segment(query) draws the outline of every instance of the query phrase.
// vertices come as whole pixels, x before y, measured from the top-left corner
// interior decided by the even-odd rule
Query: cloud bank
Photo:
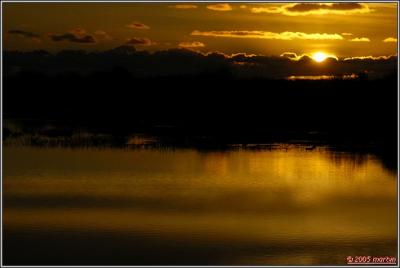
[[[71,51],[62,51],[53,55],[45,51],[19,52],[4,51],[4,69],[6,74],[15,70],[33,70],[48,73],[68,73],[73,72],[82,73],[109,70],[117,66],[126,70],[139,77],[149,77],[175,75],[179,76],[186,75],[200,75],[204,73],[214,73],[219,77],[221,73],[230,75],[239,78],[270,78],[274,79],[285,78],[292,76],[306,76],[319,75],[340,76],[364,73],[368,73],[369,77],[378,77],[397,72],[397,56],[369,56],[345,58],[327,58],[323,63],[317,63],[308,55],[298,55],[292,52],[286,52],[279,56],[250,55],[245,53],[227,54],[217,52],[203,53],[181,48],[152,52],[135,50],[134,46],[146,45],[152,41],[135,38],[129,40],[130,45],[126,45],[110,50],[99,52]]]

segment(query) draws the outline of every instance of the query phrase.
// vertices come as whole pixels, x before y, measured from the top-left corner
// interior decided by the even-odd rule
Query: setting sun
[[[326,59],[327,57],[328,59],[328,55],[322,52],[317,52],[312,55],[312,59],[319,63],[325,61]]]

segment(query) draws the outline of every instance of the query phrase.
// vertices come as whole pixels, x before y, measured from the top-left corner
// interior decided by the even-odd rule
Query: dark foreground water
[[[310,148],[282,145],[272,150],[213,152],[200,152],[193,150],[141,150],[44,148],[17,146],[6,146],[3,151],[4,243],[4,265],[81,264],[102,265],[212,265],[345,264],[347,256],[397,256],[397,173],[386,169],[375,156],[333,152],[322,148]]]

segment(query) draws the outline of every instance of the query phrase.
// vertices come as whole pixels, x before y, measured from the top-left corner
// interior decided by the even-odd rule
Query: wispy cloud
[[[384,38],[383,42],[397,42],[397,38],[389,37],[385,39]]]
[[[19,36],[23,38],[32,39],[36,41],[40,42],[40,35],[35,33],[22,30],[10,30],[6,33]]]
[[[196,36],[224,37],[233,38],[249,38],[264,39],[287,40],[303,39],[306,40],[341,40],[344,38],[340,34],[334,33],[335,34],[321,33],[315,33],[293,32],[281,32],[281,33],[261,31],[200,31],[196,30],[191,33],[191,35]]]
[[[201,42],[197,41],[193,41],[195,42],[180,42],[178,46],[184,48],[196,48],[205,47],[205,44]]]
[[[143,23],[139,22],[133,22],[125,26],[132,29],[144,30],[147,30],[151,28],[147,25]]]
[[[377,60],[375,61],[382,60],[389,60],[389,59],[397,57],[396,55],[392,55],[388,56],[366,56],[348,57],[343,59],[344,61],[357,60],[361,60],[359,61],[366,60]]]
[[[228,11],[232,10],[232,9],[231,5],[230,5],[226,3],[223,3],[219,4],[207,5],[207,9],[208,9],[216,11]]]
[[[197,7],[197,5],[189,4],[176,4],[178,5],[169,6],[170,8],[181,9],[196,9]]]
[[[368,13],[372,11],[366,4],[352,3],[299,3],[297,4],[290,4],[278,6],[270,6],[270,4],[264,6],[256,7],[251,8],[251,12],[256,13],[270,13],[281,14],[289,16],[319,15],[333,14],[338,15],[342,15]]]
[[[351,36],[354,34],[345,32],[341,34],[344,36]]]
[[[37,38],[41,36],[32,32],[29,32],[21,30],[10,30],[9,29],[8,34],[14,34],[19,35],[23,37],[30,38]]]
[[[355,42],[370,42],[370,39],[365,37],[357,38],[359,37],[351,39],[348,41]]]

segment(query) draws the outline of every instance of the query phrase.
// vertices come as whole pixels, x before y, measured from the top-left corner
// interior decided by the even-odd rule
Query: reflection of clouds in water
[[[65,234],[78,232],[114,232],[129,234],[136,232],[155,237],[169,236],[183,238],[196,244],[200,239],[211,243],[229,240],[238,243],[259,243],[263,245],[280,245],[291,255],[289,245],[307,241],[366,241],[371,244],[374,239],[388,241],[396,238],[396,180],[372,157],[359,158],[343,154],[334,155],[329,151],[317,148],[309,152],[303,148],[292,148],[288,150],[219,152],[201,153],[191,150],[162,151],[152,150],[122,150],[48,149],[7,147],[4,151],[4,220],[6,225],[15,229],[32,230],[32,233],[60,230]],[[312,248],[306,248],[303,254],[312,254]],[[375,246],[375,255],[382,251],[380,246]],[[237,255],[238,259],[249,257],[245,255]],[[253,258],[265,258],[264,253]]]
[[[393,176],[385,172],[381,164],[374,157],[340,153],[334,153],[324,150],[317,150],[310,152],[300,149],[264,151],[255,152],[251,151],[204,153],[199,153],[189,150],[166,152],[154,151],[92,150],[30,149],[7,149],[9,157],[16,159],[12,162],[5,160],[8,176],[20,178],[16,180],[5,180],[6,195],[71,195],[128,199],[135,198],[170,201],[176,199],[178,204],[183,198],[190,203],[197,199],[207,201],[210,194],[217,201],[215,207],[228,205],[238,200],[238,206],[254,205],[258,202],[281,202],[280,195],[299,205],[322,201],[336,195],[354,195],[350,189],[357,185],[362,185],[357,191],[357,196],[368,196],[372,194],[376,197],[392,198],[395,188]]]

